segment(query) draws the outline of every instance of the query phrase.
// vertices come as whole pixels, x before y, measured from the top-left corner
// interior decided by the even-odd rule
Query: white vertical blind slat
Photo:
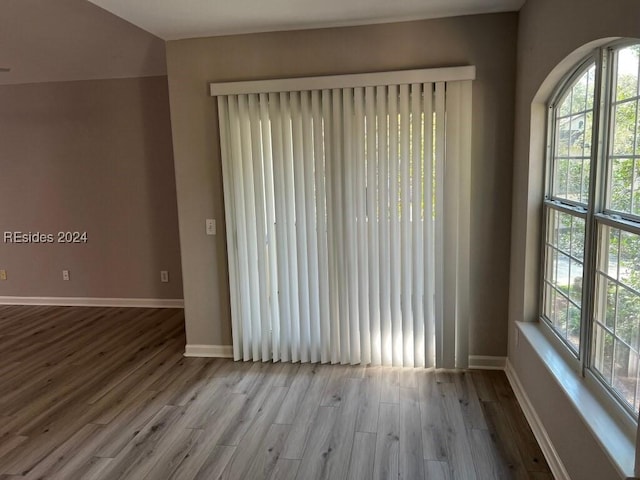
[[[264,174],[264,185],[267,253],[268,259],[268,273],[267,277],[268,285],[268,301],[270,312],[270,320],[268,325],[263,325],[263,335],[267,336],[263,340],[263,358],[265,358],[265,342],[271,350],[271,355],[274,361],[280,360],[279,350],[280,324],[278,320],[279,316],[277,267],[278,263],[277,259],[275,223],[275,208],[272,147],[268,96],[264,93],[259,96],[259,108]]]
[[[300,361],[300,332],[299,281],[297,255],[298,245],[296,241],[296,218],[295,187],[293,169],[293,141],[291,127],[292,122],[291,117],[290,96],[286,93],[280,93],[281,116],[283,128],[283,149],[285,188],[285,197],[287,240],[289,260],[288,264],[289,270],[290,331],[291,361],[295,362]]]
[[[389,204],[389,177],[388,132],[387,87],[376,87],[376,105],[378,140],[378,173],[379,177],[378,186],[379,229],[380,287],[381,331],[381,359],[382,365],[389,366],[393,364],[392,351],[392,321],[390,296],[391,270],[391,257],[389,247],[390,243],[389,232],[390,219]]]
[[[331,333],[330,322],[331,308],[329,278],[329,258],[327,241],[326,200],[328,196],[325,182],[326,178],[323,127],[322,99],[320,91],[312,91],[311,104],[313,133],[315,188],[316,222],[318,253],[318,290],[320,361],[325,364],[330,361],[330,338]]]
[[[414,83],[411,87],[411,231],[412,239],[409,257],[412,279],[411,292],[410,290],[413,327],[413,344],[414,366],[424,367],[425,361],[424,315],[422,306],[424,286],[423,277],[424,273],[423,248],[423,197],[422,185],[425,180],[423,164],[423,150],[428,150],[429,146],[426,142],[423,149],[423,130],[422,125],[424,121],[422,94],[422,85]]]
[[[434,168],[433,147],[434,143],[433,132],[434,125],[433,120],[433,83],[423,84],[423,108],[424,116],[423,139],[424,173],[423,192],[424,203],[423,222],[423,257],[424,289],[422,293],[425,347],[425,367],[431,367],[435,365],[435,343],[436,339],[434,298],[435,292],[435,264],[434,253],[435,242],[434,233],[435,229],[433,215],[434,210],[433,197],[433,184]]]
[[[447,84],[446,105],[445,148],[446,156],[444,179],[444,234],[443,260],[446,267],[443,273],[443,341],[444,345],[443,358],[443,368],[455,368],[456,360],[456,353],[455,348],[458,311],[456,302],[457,290],[457,274],[459,267],[459,262],[457,245],[458,229],[457,217],[459,208],[459,153],[458,142],[452,140],[446,132],[457,132],[459,128],[459,85],[455,84]]]
[[[236,209],[237,220],[236,225],[240,285],[238,291],[238,304],[241,310],[242,340],[242,353],[244,361],[252,358],[252,347],[251,343],[253,334],[251,326],[251,289],[248,254],[248,249],[245,206],[245,196],[243,178],[243,157],[241,132],[242,134],[241,124],[238,113],[239,109],[237,96],[228,96],[228,102],[229,118],[231,138],[231,148],[234,153],[235,161],[232,162],[233,169],[232,188],[234,192],[234,205]]]
[[[308,247],[307,253],[308,263],[309,328],[310,362],[318,362],[320,358],[320,319],[318,261],[318,238],[316,226],[317,222],[316,215],[316,195],[314,175],[315,154],[311,108],[311,97],[310,92],[304,90],[301,94],[301,109],[303,136],[303,158],[301,162],[304,174],[305,192],[305,218],[306,236]]]
[[[378,204],[378,171],[377,138],[375,92],[374,87],[366,87],[365,92],[366,153],[366,207],[368,254],[368,272],[369,290],[368,294],[370,326],[370,346],[371,364],[381,365],[381,354],[380,297],[380,269],[379,265],[380,257],[378,251],[379,227]]]
[[[338,279],[339,271],[338,266],[339,260],[338,249],[340,245],[336,244],[338,218],[336,212],[337,207],[336,180],[338,170],[334,167],[336,152],[334,134],[336,127],[333,123],[334,116],[333,109],[333,92],[328,90],[322,90],[322,107],[324,142],[324,149],[327,156],[325,160],[325,186],[327,194],[327,235],[329,266],[330,327],[331,351],[331,363],[339,363],[341,356],[340,351],[341,345],[339,283]]]
[[[266,238],[266,212],[264,190],[263,153],[261,135],[261,124],[258,106],[258,97],[255,93],[248,96],[248,120],[250,127],[251,157],[254,193],[253,197],[256,222],[256,248],[258,273],[259,317],[253,319],[253,325],[255,330],[254,349],[260,348],[260,358],[264,361],[270,359],[270,351],[269,340],[271,319],[268,298],[267,262],[268,258]]]
[[[233,154],[231,148],[231,141],[229,128],[230,122],[227,97],[218,97],[219,121],[223,177],[228,180],[224,182],[223,188],[225,207],[226,229],[228,256],[228,260],[232,322],[233,357],[236,361],[242,359],[242,334],[241,309],[238,296],[239,287],[238,264],[238,251],[236,239],[236,211],[233,199],[234,195],[232,162]]]
[[[349,363],[355,364],[360,362],[360,337],[357,264],[356,225],[356,196],[355,192],[356,184],[355,160],[356,150],[354,118],[353,89],[343,89],[343,110],[344,128],[343,143],[344,151],[343,164],[344,168],[343,187],[345,241],[345,261],[347,280],[346,298],[349,310]]]
[[[346,236],[344,206],[346,202],[345,197],[345,170],[343,144],[344,140],[343,129],[343,114],[342,91],[335,88],[332,92],[332,149],[333,153],[332,160],[332,173],[335,216],[335,226],[333,242],[337,253],[337,271],[339,307],[340,351],[340,362],[344,364],[350,363],[350,322],[348,296],[348,280],[347,257],[344,244]]]
[[[283,127],[279,95],[271,93],[269,97],[269,112],[271,120],[272,134],[272,156],[274,160],[274,193],[276,238],[277,248],[277,258],[278,296],[280,337],[279,358],[273,358],[288,362],[291,358],[291,345],[290,341],[291,323],[291,303],[289,297],[290,292],[289,271],[289,260],[287,222],[286,221],[287,215],[285,203],[285,184],[283,144],[284,140]]]
[[[310,319],[309,296],[309,265],[308,242],[306,224],[306,191],[304,169],[304,144],[300,92],[292,92],[290,96],[291,114],[292,150],[295,211],[295,225],[294,225],[297,250],[298,280],[298,289],[300,356],[301,362],[310,362]]]
[[[467,368],[469,355],[469,340],[468,336],[470,312],[469,303],[469,283],[470,237],[470,197],[471,185],[470,181],[471,159],[471,132],[472,118],[471,114],[472,96],[472,81],[455,82],[458,86],[457,110],[456,114],[458,118],[454,123],[457,127],[457,131],[447,131],[447,137],[456,141],[458,146],[457,150],[459,166],[458,177],[458,193],[459,197],[457,217],[458,229],[457,241],[458,251],[457,289],[456,345],[456,368]]]
[[[369,303],[369,283],[368,250],[366,215],[366,154],[365,121],[364,88],[354,88],[354,116],[355,126],[354,130],[355,154],[355,182],[354,189],[356,213],[356,246],[357,264],[358,308],[359,320],[360,362],[367,364],[371,363],[371,345]]]
[[[410,118],[410,95],[409,84],[400,86],[400,153],[399,157],[400,173],[400,201],[399,212],[401,227],[400,260],[401,280],[400,285],[402,334],[403,342],[402,346],[403,358],[402,365],[414,367],[413,313],[411,304],[412,284],[411,232],[411,222],[410,179],[412,164],[410,152],[411,123]]]
[[[445,155],[445,87],[444,82],[436,82],[435,87],[435,182],[436,187],[435,230],[435,249],[434,253],[435,263],[435,282],[434,286],[435,308],[435,366],[439,368],[444,366],[443,362],[445,345],[443,340],[444,330],[444,305],[443,250],[444,238],[443,234],[444,222],[444,177],[445,167],[444,163]]]
[[[399,126],[398,115],[398,87],[391,85],[389,89],[388,99],[389,105],[389,186],[390,240],[390,263],[391,275],[390,284],[392,331],[392,361],[394,366],[402,366],[403,360],[402,316],[401,307],[401,248],[399,206],[400,200],[399,171],[399,140],[398,132]]]

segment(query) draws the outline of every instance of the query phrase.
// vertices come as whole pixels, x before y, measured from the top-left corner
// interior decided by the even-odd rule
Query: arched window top
[[[551,119],[552,128],[550,132],[551,154],[551,162],[549,198],[565,201],[575,205],[585,206],[589,201],[590,178],[593,136],[594,102],[595,97],[596,65],[595,58],[590,57],[573,72],[558,90],[551,105]]]

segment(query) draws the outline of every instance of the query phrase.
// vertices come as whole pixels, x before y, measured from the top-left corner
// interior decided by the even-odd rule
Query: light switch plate
[[[216,223],[215,219],[206,219],[206,234],[209,235],[216,235]]]

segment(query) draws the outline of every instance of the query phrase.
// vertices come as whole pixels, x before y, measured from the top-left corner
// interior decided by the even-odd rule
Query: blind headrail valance
[[[284,92],[377,86],[396,85],[435,82],[446,82],[468,80],[474,80],[476,75],[476,66],[462,66],[458,67],[435,68],[369,73],[292,78],[249,81],[210,83],[210,96],[216,96]]]

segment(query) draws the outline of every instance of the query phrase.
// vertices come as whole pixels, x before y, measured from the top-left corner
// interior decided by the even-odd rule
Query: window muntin
[[[575,70],[555,96],[549,111],[549,132],[548,181],[544,212],[541,317],[584,368],[591,371],[628,412],[637,418],[640,405],[640,45],[619,44],[600,50]]]

